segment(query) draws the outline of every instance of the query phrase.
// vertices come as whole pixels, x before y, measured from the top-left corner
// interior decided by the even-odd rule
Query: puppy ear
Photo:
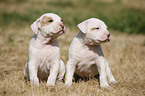
[[[86,20],[77,25],[77,26],[85,35],[87,32],[87,28],[88,20]]]
[[[31,28],[35,34],[37,34],[39,30],[39,27],[40,23],[39,25],[40,21],[38,18],[31,26]]]

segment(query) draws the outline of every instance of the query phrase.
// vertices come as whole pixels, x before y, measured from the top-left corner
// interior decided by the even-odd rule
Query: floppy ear
[[[39,30],[38,29],[40,25],[39,22],[40,24],[40,20],[38,18],[31,26],[31,28],[35,34],[37,34]]]
[[[85,35],[87,32],[87,28],[88,20],[86,20],[77,25],[77,26]]]

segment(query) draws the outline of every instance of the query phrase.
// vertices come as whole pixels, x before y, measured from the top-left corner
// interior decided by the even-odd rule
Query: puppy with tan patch
[[[90,77],[94,77],[99,74],[100,75],[99,80],[100,78],[100,86],[105,88],[109,87],[107,80],[108,78],[109,83],[113,83],[113,84],[117,83],[112,74],[108,63],[104,57],[101,46],[100,44],[103,43],[110,41],[110,34],[107,29],[107,27],[104,22],[98,19],[94,18],[89,18],[91,19],[86,20],[79,24],[78,25],[78,29],[79,27],[80,31],[76,37],[73,40],[70,46],[69,51],[69,57],[66,65],[66,69],[65,84],[70,86],[72,84],[72,80],[74,73],[81,77],[85,77],[89,78]]]
[[[30,42],[29,49],[29,54],[28,61],[26,65],[26,72],[29,78],[30,82],[35,84],[38,85],[39,85],[39,79],[47,80],[47,85],[55,85],[56,79],[60,80],[64,78],[63,77],[65,72],[65,67],[63,62],[60,58],[60,50],[58,42],[57,37],[63,34],[65,30],[64,24],[63,23],[58,15],[51,13],[47,13],[43,15],[38,19],[31,25],[31,28],[35,33]]]

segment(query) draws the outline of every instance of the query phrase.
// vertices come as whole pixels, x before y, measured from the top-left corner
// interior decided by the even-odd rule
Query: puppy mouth
[[[108,38],[105,40],[97,40],[101,43],[109,42],[111,40]]]
[[[66,30],[62,29],[61,30],[56,33],[58,34],[62,34],[66,32],[64,31]]]
[[[51,40],[54,40],[59,36],[63,34],[64,34],[65,31],[63,30],[65,29],[61,29],[61,30],[55,33],[53,33],[50,35],[49,35],[51,38]]]
[[[109,42],[111,38],[110,35],[110,33],[107,38],[108,39],[102,40],[97,40],[101,43]]]
[[[65,26],[63,25],[62,24],[60,30],[55,33],[55,34],[59,35],[58,34],[62,35],[61,34],[65,33]]]
[[[94,41],[89,43],[89,45],[98,45],[102,43],[105,43],[110,41],[109,37],[108,39],[104,40],[100,40]]]

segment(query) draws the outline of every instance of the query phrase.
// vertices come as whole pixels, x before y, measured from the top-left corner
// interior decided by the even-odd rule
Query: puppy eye
[[[97,29],[98,31],[99,27],[93,29]]]
[[[48,22],[53,22],[53,20],[49,20]]]

